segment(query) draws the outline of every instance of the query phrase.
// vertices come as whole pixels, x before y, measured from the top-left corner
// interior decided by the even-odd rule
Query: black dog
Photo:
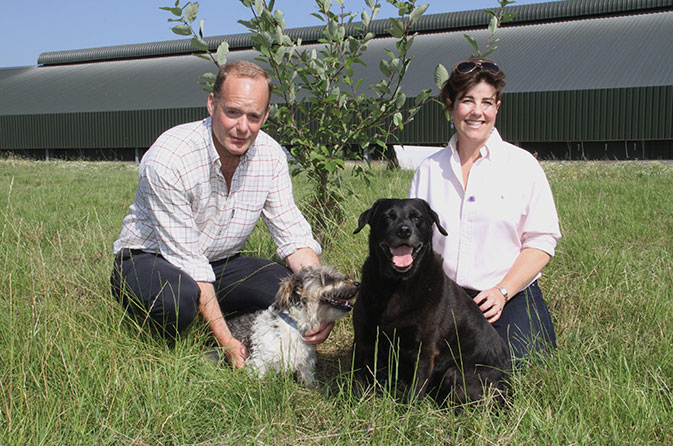
[[[505,379],[511,366],[508,347],[466,292],[443,272],[441,257],[432,249],[432,224],[436,225],[440,233],[448,235],[439,223],[438,216],[423,199],[378,199],[372,207],[360,215],[357,234],[366,224],[370,225],[369,256],[363,264],[360,291],[353,313],[354,335],[354,365],[356,379],[361,386],[371,383],[375,371],[377,380],[383,381],[389,372],[388,365],[396,363],[398,378],[408,386],[413,385],[413,396],[420,398],[430,391],[440,402],[449,401],[457,403],[481,399],[488,385],[503,391],[506,387]],[[391,354],[398,354],[395,361]]]

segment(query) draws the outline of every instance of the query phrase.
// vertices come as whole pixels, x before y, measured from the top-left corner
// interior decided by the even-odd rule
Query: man
[[[172,338],[187,328],[198,313],[202,316],[230,361],[237,368],[242,368],[248,354],[242,343],[231,335],[224,316],[264,308],[272,303],[281,278],[291,273],[284,267],[269,260],[240,256],[239,252],[261,215],[278,247],[277,252],[292,272],[319,263],[320,246],[313,238],[310,227],[294,203],[286,158],[279,144],[260,129],[267,118],[273,85],[268,75],[254,63],[242,61],[225,64],[220,70],[207,103],[210,118],[174,127],[160,136],[145,155],[140,165],[138,188],[128,216],[124,219],[120,238],[114,243],[115,263],[111,279],[113,293],[131,313],[146,318],[166,337]],[[305,341],[312,344],[324,342],[333,327],[333,323],[305,333]]]

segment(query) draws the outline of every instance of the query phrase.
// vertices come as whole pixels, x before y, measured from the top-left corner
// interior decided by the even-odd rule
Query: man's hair
[[[449,78],[444,84],[440,92],[440,99],[443,105],[450,111],[451,111],[456,101],[462,98],[469,90],[482,81],[484,81],[493,86],[496,90],[496,101],[500,101],[505,83],[505,73],[501,70],[495,72],[479,67],[468,73],[460,73],[454,68]],[[495,62],[489,59],[478,57],[473,57],[465,61],[460,62],[457,66],[464,62],[472,62],[479,65],[484,62],[495,64]]]
[[[219,99],[221,88],[225,80],[230,76],[257,79],[261,78],[265,80],[268,86],[269,102],[270,102],[273,89],[273,81],[267,73],[261,67],[254,63],[246,61],[236,61],[232,62],[229,62],[220,67],[220,68],[213,86],[213,93],[216,99]]]

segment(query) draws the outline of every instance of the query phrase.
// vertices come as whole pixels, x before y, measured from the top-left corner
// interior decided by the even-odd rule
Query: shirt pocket
[[[231,213],[231,217],[228,229],[229,235],[234,237],[237,236],[246,237],[251,233],[259,219],[264,204],[262,201],[256,202],[240,201],[235,203],[233,207],[229,212]]]

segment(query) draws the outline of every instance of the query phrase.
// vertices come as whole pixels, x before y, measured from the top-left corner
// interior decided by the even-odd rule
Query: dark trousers
[[[132,315],[139,319],[142,325],[148,323],[167,338],[173,338],[188,327],[198,314],[200,291],[197,283],[183,271],[170,263],[160,255],[136,250],[123,249],[115,258],[111,279],[112,293]],[[220,307],[225,317],[266,308],[273,303],[281,279],[291,274],[290,270],[280,264],[264,259],[236,255],[229,258],[211,262],[217,280],[213,283]]]
[[[553,325],[541,291],[536,281],[514,296],[507,302],[499,319],[492,324],[499,334],[509,345],[514,358],[521,359],[532,353],[544,354],[556,348],[556,338]],[[471,298],[480,292],[465,288]]]

